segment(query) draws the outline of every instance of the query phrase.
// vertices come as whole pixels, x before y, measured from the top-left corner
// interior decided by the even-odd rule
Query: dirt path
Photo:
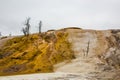
[[[89,77],[85,77],[85,76],[81,74],[71,73],[63,73],[57,72],[59,73],[46,73],[36,74],[22,75],[12,76],[0,77],[0,80],[89,80],[87,78]],[[94,80],[93,78],[92,80]]]

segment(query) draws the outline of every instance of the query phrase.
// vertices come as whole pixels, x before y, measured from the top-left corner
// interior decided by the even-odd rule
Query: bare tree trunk
[[[89,39],[88,44],[86,54],[86,58],[88,56],[89,50],[90,41]]]
[[[0,40],[2,35],[0,31],[0,33]]]
[[[42,21],[40,21],[39,24],[39,34],[41,34],[41,33]]]
[[[30,18],[27,18],[26,23],[25,22],[26,27],[27,37],[30,33]]]
[[[2,33],[0,31],[0,36],[2,36]]]
[[[22,31],[25,37],[27,35],[26,30],[25,28],[22,28]]]

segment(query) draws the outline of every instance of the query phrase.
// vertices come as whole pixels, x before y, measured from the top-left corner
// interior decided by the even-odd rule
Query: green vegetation
[[[74,58],[75,58],[73,52],[71,48],[71,43],[68,42],[67,38],[68,34],[62,31],[56,31],[55,34],[51,33],[41,33],[41,35],[37,34],[34,34],[27,36],[16,37],[7,41],[4,46],[0,49],[0,75],[5,75],[22,74],[34,73],[41,72],[53,72],[53,65],[63,61],[66,60],[70,60]]]

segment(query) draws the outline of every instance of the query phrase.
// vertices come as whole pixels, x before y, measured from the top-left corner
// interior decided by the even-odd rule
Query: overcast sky
[[[65,27],[73,26],[77,26],[82,28],[98,29],[111,29],[115,28],[116,29],[120,29],[120,0],[0,0],[0,32],[2,32],[2,34],[7,35],[10,33],[13,34],[22,34],[21,29],[21,28],[25,26],[23,25],[27,17],[31,17],[31,22],[30,20],[31,26],[31,32],[37,32],[38,24],[41,19],[43,23],[42,30],[42,31],[46,31],[49,29],[59,29]]]

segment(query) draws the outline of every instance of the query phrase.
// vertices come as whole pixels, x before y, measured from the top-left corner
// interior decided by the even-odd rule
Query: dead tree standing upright
[[[0,31],[0,33],[0,40],[2,35]]]
[[[41,32],[42,21],[40,21],[39,24],[39,35]]]
[[[86,57],[88,56],[89,51],[90,39],[87,44],[89,44],[87,46]]]
[[[22,33],[23,31],[24,36],[27,36],[26,29],[27,28],[22,28]]]
[[[28,36],[30,33],[30,18],[27,18],[25,25],[26,27],[26,32]]]
[[[0,33],[0,38],[2,35],[0,31]]]

